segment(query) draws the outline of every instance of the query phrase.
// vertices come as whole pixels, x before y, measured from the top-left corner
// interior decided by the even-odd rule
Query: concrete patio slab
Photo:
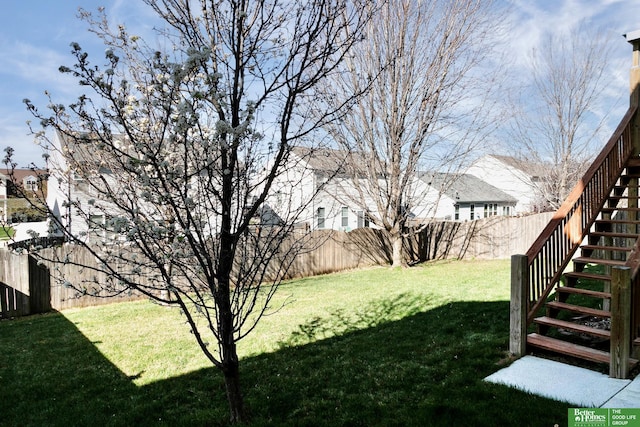
[[[611,408],[640,407],[640,381],[625,393],[621,393],[632,383],[630,380],[614,379],[603,374],[586,369],[532,356],[526,356],[517,360],[509,366],[485,378],[486,381],[505,385],[538,395],[566,402],[577,407],[591,408],[600,407],[606,404]]]
[[[602,406],[608,408],[640,408],[640,377],[636,377],[630,384],[617,394],[611,399]]]

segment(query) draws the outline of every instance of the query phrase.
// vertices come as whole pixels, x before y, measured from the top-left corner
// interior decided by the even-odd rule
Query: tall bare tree
[[[334,120],[353,98],[311,114],[308,104],[319,84],[333,73],[357,40],[366,19],[365,8],[356,1],[313,0],[302,2],[280,2],[273,0],[144,0],[161,19],[160,46],[151,46],[122,26],[112,27],[102,9],[97,15],[81,10],[81,16],[106,45],[105,58],[94,63],[78,43],[72,43],[74,67],[61,67],[61,71],[76,78],[87,91],[68,107],[52,102],[44,113],[27,100],[28,107],[46,130],[54,130],[60,141],[52,140],[50,131],[36,133],[50,149],[50,192],[61,203],[48,205],[54,226],[73,243],[90,251],[98,263],[89,268],[109,274],[109,283],[93,284],[114,294],[134,290],[163,303],[180,307],[203,353],[223,372],[232,423],[247,420],[240,384],[237,342],[251,332],[266,309],[288,265],[281,243],[292,227],[297,211],[264,225],[265,199],[276,176],[281,173],[293,145],[311,135],[315,129]],[[90,243],[97,232],[101,245]],[[88,284],[66,283],[79,289]],[[270,165],[266,172],[259,166]],[[72,256],[62,261],[74,262]]]
[[[517,150],[519,159],[528,165],[544,171],[533,184],[537,187],[537,208],[544,210],[554,210],[559,207],[590,164],[593,156],[599,149],[598,138],[611,108],[603,106],[603,92],[606,87],[607,70],[609,65],[612,47],[611,38],[604,32],[583,24],[565,33],[550,34],[538,48],[532,49],[530,56],[531,74],[517,91],[522,95],[514,109],[515,114],[509,140],[509,151]]]
[[[332,87],[341,87],[346,94],[370,84],[372,88],[341,121],[332,123],[326,127],[327,132],[342,149],[358,154],[348,157],[347,166],[353,179],[347,184],[355,189],[351,193],[352,203],[361,207],[376,225],[388,231],[393,249],[392,263],[395,267],[403,263],[402,242],[408,220],[414,215],[429,217],[429,211],[413,212],[423,202],[424,188],[419,182],[425,171],[454,172],[463,165],[467,156],[492,126],[490,93],[499,87],[499,73],[486,71],[500,31],[499,12],[491,1],[465,0],[428,1],[396,0],[383,3],[379,11],[367,26],[363,42],[354,49],[343,64],[344,72],[330,80]]]

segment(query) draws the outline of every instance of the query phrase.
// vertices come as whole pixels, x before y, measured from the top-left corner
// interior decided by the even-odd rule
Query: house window
[[[455,211],[454,212],[454,220],[459,220],[460,218],[460,208],[459,204],[455,204],[454,207]]]
[[[325,227],[325,209],[324,207],[321,207],[317,208],[317,228],[320,229],[324,229]]]
[[[358,211],[357,214],[357,227],[360,228],[366,228],[370,227],[370,220],[368,215],[363,211]]]
[[[31,192],[35,192],[37,189],[37,179],[31,176],[25,179],[24,183],[24,187],[26,191]]]
[[[341,212],[341,224],[344,229],[348,228],[349,222],[348,212],[349,213],[348,207],[342,207]]]
[[[502,211],[502,215],[505,216],[510,216],[510,207],[508,206],[503,206]]]
[[[476,205],[472,204],[470,206],[470,220],[474,220],[475,218],[475,206]]]
[[[485,204],[484,207],[484,217],[496,216],[498,213],[498,205],[496,204]]]

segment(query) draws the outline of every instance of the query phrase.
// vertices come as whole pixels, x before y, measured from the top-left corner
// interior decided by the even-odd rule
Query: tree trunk
[[[392,248],[392,267],[401,267],[405,265],[403,257],[403,241],[401,233],[393,230],[390,233],[390,237]]]
[[[248,420],[245,412],[243,396],[241,391],[238,360],[236,356],[235,361],[230,361],[224,364],[223,370],[224,374],[225,387],[230,411],[230,422],[233,424],[238,424],[247,422]]]
[[[218,284],[217,303],[219,310],[218,319],[219,337],[221,345],[221,361],[230,413],[230,420],[232,424],[247,422],[244,406],[243,397],[241,392],[239,372],[239,361],[234,333],[234,315],[231,307],[230,290],[230,272],[232,263],[228,254],[233,252],[229,250],[221,254],[220,259],[227,262],[223,265],[219,266],[220,275]],[[222,233],[221,242],[228,242],[228,233]]]
[[[228,271],[225,269],[225,278],[219,285],[219,299],[217,303],[219,310],[218,326],[220,335],[222,371],[224,375],[225,386],[230,412],[230,420],[232,424],[239,423],[243,423],[247,421],[241,389],[239,371],[239,359],[237,353],[237,348],[234,335],[233,322],[233,315],[230,302]]]

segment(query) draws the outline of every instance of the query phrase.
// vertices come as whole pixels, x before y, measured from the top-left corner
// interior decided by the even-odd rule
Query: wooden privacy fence
[[[490,259],[507,258],[516,253],[522,253],[528,248],[548,222],[552,214],[540,214],[524,217],[496,217],[467,222],[434,222],[410,238],[405,239],[406,261],[410,263],[441,259]],[[81,294],[58,279],[62,276],[67,281],[75,284],[92,281],[105,284],[108,279],[104,273],[97,273],[90,268],[81,268],[76,265],[38,261],[33,255],[0,251],[0,317],[13,317],[56,310],[115,302],[113,298],[106,298],[106,294],[94,296]],[[302,250],[298,251],[285,278],[304,277],[376,265],[387,265],[391,259],[391,246],[385,232],[373,229],[357,229],[350,232],[330,231],[316,231],[305,237],[306,243]],[[95,259],[89,252],[78,247],[61,246],[42,250],[43,257],[49,259],[68,259],[73,256],[73,264],[89,266],[95,265]],[[140,299],[138,294],[124,293],[116,297],[117,301]],[[296,244],[293,240],[282,245]]]
[[[526,250],[544,228],[554,214],[550,212],[521,217],[501,217],[497,216],[474,221],[462,222],[434,222],[430,224],[413,238],[405,240],[405,246],[409,257],[408,262],[421,262],[440,259],[497,259],[508,258],[513,254]]]
[[[551,219],[553,213],[544,213],[522,217],[493,217],[469,222],[438,221],[430,224],[416,234],[405,239],[406,262],[412,264],[431,260],[452,259],[495,259],[508,258],[513,254],[527,249]],[[368,228],[362,228],[347,232],[329,230],[313,232],[308,244],[309,248],[298,253],[289,271],[287,278],[303,277],[340,271],[368,266],[390,264],[392,257],[391,244],[385,232]]]
[[[88,293],[82,293],[65,284],[61,279],[77,284],[95,281],[99,283],[106,283],[108,279],[105,273],[98,273],[90,268],[82,268],[72,264],[96,266],[95,258],[86,249],[79,247],[62,246],[42,250],[43,256],[53,260],[55,255],[61,259],[71,259],[74,264],[57,263],[39,260],[31,254],[20,254],[8,251],[0,251],[0,319],[43,313],[53,310],[58,310],[140,299],[140,295],[129,292],[113,297],[107,292],[100,292],[98,288],[87,289]]]
[[[50,297],[50,277],[48,269],[38,264],[35,258],[25,255],[20,255],[4,250],[0,252],[0,318],[13,317],[32,314],[43,313],[51,310]]]

